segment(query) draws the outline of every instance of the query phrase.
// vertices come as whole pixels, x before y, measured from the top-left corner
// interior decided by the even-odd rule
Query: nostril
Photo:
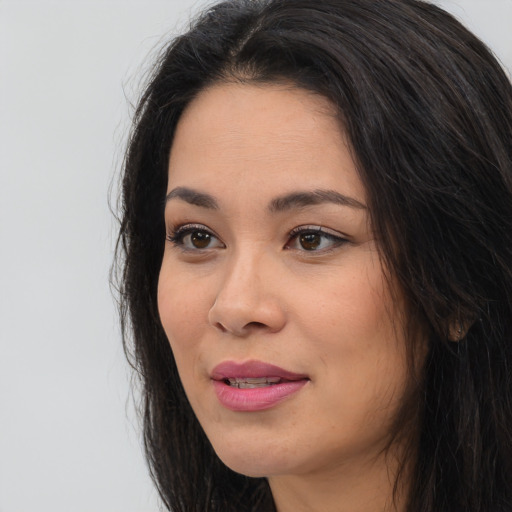
[[[259,322],[251,322],[246,325],[246,328],[250,328],[259,329],[268,327],[263,323]]]
[[[215,328],[216,328],[222,332],[227,332],[227,330],[220,322],[216,322],[213,324]]]
[[[220,322],[216,322],[212,324],[214,328],[223,333],[232,332],[236,332],[240,335],[246,335],[254,331],[258,331],[264,329],[268,329],[268,327],[265,323],[259,322],[253,321],[255,322],[250,322],[242,326],[238,329],[230,329],[225,326]]]
[[[282,329],[285,323],[285,317],[284,312],[280,305],[273,299],[256,297],[254,301],[242,301],[232,297],[221,300],[217,297],[208,313],[208,323],[219,333],[225,334],[230,333],[236,336],[245,337],[252,333],[277,332]]]

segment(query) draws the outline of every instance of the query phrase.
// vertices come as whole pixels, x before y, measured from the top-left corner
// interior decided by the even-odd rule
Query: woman
[[[481,511],[512,511],[512,86],[487,48],[448,14],[433,5],[415,0],[232,0],[211,8],[163,53],[138,108],[125,163],[120,247],[124,255],[121,289],[121,307],[125,346],[142,381],[145,446],[152,474],[167,507],[174,511]]]

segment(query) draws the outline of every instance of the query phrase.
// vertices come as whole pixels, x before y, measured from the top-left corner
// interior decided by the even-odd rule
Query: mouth
[[[308,376],[304,374],[295,373],[272,364],[254,360],[244,362],[226,361],[221,363],[214,368],[211,373],[211,379],[218,381],[223,381],[228,385],[242,388],[257,387],[261,387],[275,385],[283,381],[296,381],[305,379],[309,380]]]
[[[215,367],[211,374],[213,385],[219,401],[224,407],[233,411],[245,412],[260,411],[268,409],[293,396],[307,384],[310,380],[307,375],[295,373],[276,366],[258,361],[250,361],[242,363],[227,361]]]
[[[278,384],[284,380],[278,377],[269,377],[251,378],[247,377],[245,378],[231,378],[223,379],[224,383],[232,387],[235,387],[241,389],[252,389],[265,387],[274,385]]]

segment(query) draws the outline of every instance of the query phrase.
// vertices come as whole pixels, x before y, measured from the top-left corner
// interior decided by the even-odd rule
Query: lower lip
[[[299,391],[308,381],[307,378],[295,381],[287,381],[263,387],[246,389],[234,387],[227,384],[223,381],[212,381],[219,401],[224,407],[233,411],[246,412],[252,412],[270,409]]]

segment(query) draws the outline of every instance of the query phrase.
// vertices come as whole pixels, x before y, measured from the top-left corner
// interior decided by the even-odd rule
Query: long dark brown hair
[[[409,321],[428,337],[429,350],[416,396],[420,429],[414,447],[414,466],[409,475],[408,512],[512,512],[512,87],[505,73],[486,46],[444,10],[425,2],[414,0],[232,0],[213,6],[201,15],[187,33],[172,41],[162,52],[137,109],[124,163],[117,266],[121,319],[126,353],[140,377],[145,447],[152,475],[167,508],[177,512],[265,512],[275,510],[266,479],[253,479],[234,473],[218,459],[192,412],[180,382],[173,356],[160,322],[157,307],[157,285],[165,238],[163,214],[169,152],[180,115],[193,98],[209,84],[227,81],[271,83],[281,80],[327,97],[336,109],[351,143],[358,171],[367,193],[372,222],[386,266],[398,282],[408,305]],[[416,339],[409,335],[411,354]]]

